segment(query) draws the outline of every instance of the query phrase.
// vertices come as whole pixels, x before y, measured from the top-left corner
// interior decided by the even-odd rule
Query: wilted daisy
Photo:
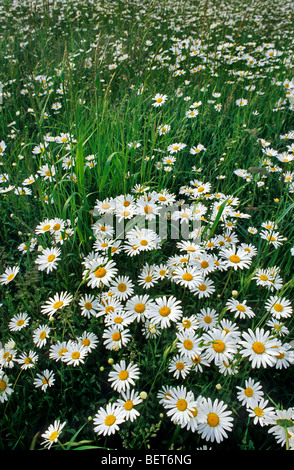
[[[14,331],[19,331],[23,328],[24,328],[29,325],[30,318],[27,313],[20,313],[13,316],[8,325],[9,330]]]
[[[46,314],[50,317],[52,317],[58,310],[62,309],[67,306],[72,302],[73,298],[72,294],[70,294],[67,292],[60,292],[62,293],[57,293],[52,297],[50,297],[48,301],[45,302],[45,305],[41,306],[41,310],[42,314]]]
[[[14,266],[16,267],[7,267],[4,272],[0,277],[0,284],[5,285],[9,284],[15,277],[18,273],[20,269],[18,266]]]
[[[120,393],[121,391],[125,391],[131,388],[130,387],[135,385],[135,381],[139,379],[140,374],[139,367],[131,361],[128,365],[125,360],[121,360],[118,364],[113,364],[113,370],[109,372],[109,377],[108,381],[110,382],[112,388]]]
[[[55,419],[54,424],[51,424],[46,432],[42,434],[43,439],[45,440],[41,443],[46,447],[48,447],[48,451],[54,443],[57,442],[60,435],[63,429],[66,424],[66,422],[61,423],[60,420],[56,420]]]
[[[123,409],[115,403],[107,403],[105,410],[102,406],[95,415],[93,422],[95,426],[94,431],[100,435],[108,436],[114,433],[119,430],[119,425],[125,421],[125,413]]]
[[[54,371],[50,370],[47,369],[42,371],[42,373],[37,373],[35,378],[34,381],[34,386],[37,388],[41,388],[42,391],[46,392],[47,388],[53,386],[55,381]]]
[[[51,329],[46,325],[40,325],[33,333],[33,341],[36,346],[40,348],[44,346],[46,343],[50,333]]]
[[[53,270],[57,269],[57,265],[61,258],[60,259],[61,250],[58,248],[53,248],[55,247],[51,248],[47,248],[43,250],[42,254],[41,254],[36,258],[35,262],[38,266],[38,269],[42,271],[46,270],[47,274]]]
[[[276,361],[276,357],[279,353],[277,346],[279,344],[277,339],[271,336],[271,332],[263,329],[256,328],[255,332],[249,329],[241,334],[243,339],[238,342],[241,346],[240,354],[244,357],[248,357],[252,367],[257,368],[270,366],[271,367],[275,365]]]
[[[215,442],[219,443],[223,441],[223,439],[228,437],[227,433],[232,431],[233,425],[233,421],[232,412],[227,409],[227,405],[222,401],[216,400],[212,401],[211,398],[203,399],[200,408],[198,422],[199,422],[197,430],[201,437],[207,441]]]

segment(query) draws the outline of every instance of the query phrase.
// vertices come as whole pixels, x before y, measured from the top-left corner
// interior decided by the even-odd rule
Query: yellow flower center
[[[265,350],[265,347],[263,343],[259,342],[254,342],[252,346],[253,351],[257,354],[263,354]]]
[[[182,324],[184,328],[190,328],[191,326],[191,321],[187,319],[183,320]]]
[[[149,214],[153,212],[153,210],[152,206],[147,205],[147,206],[144,207],[144,212],[147,214]]]
[[[122,283],[120,283],[117,287],[120,292],[125,292],[127,288],[126,284]]]
[[[264,412],[262,409],[263,408],[257,407],[256,408],[255,406],[254,411],[256,415],[256,416],[261,417],[263,416]]]
[[[62,348],[59,352],[59,356],[61,356],[68,351],[66,348]]]
[[[112,336],[112,340],[115,341],[119,341],[121,337],[120,333],[118,332],[114,333]]]
[[[113,415],[108,415],[105,419],[104,423],[105,423],[106,426],[111,426],[115,423],[116,419],[117,418]]]
[[[56,255],[52,254],[48,256],[47,260],[48,262],[52,262],[55,258],[55,256]]]
[[[208,287],[204,284],[202,284],[198,286],[198,289],[201,291],[205,291],[207,288]]]
[[[143,313],[145,310],[145,305],[142,303],[137,303],[134,308],[134,310],[138,313]]]
[[[56,223],[55,225],[54,223],[53,230],[58,231],[61,227],[60,223]]]
[[[184,368],[184,364],[182,362],[178,362],[176,365],[176,369],[179,370],[183,370]]]
[[[80,357],[80,353],[78,351],[74,351],[76,352],[73,352],[71,357],[73,358],[71,359],[78,359]]]
[[[58,436],[59,432],[58,434],[58,431],[54,431],[51,435],[50,434],[49,441],[53,442]]]
[[[87,310],[91,310],[92,308],[92,303],[88,302],[86,302],[84,306],[85,309]]]
[[[132,409],[133,407],[134,406],[132,401],[131,400],[127,400],[124,405],[124,409],[127,410],[127,411]]]
[[[193,342],[191,340],[187,339],[185,340],[184,340],[183,344],[184,348],[188,350],[192,350],[193,348]]]
[[[14,278],[15,274],[13,273],[11,273],[7,278],[8,281],[10,281]]]
[[[242,312],[245,312],[246,309],[245,308],[243,305],[238,304],[236,307],[237,309],[238,310]]]
[[[210,412],[207,416],[207,424],[212,427],[216,427],[219,423],[219,418],[217,414],[212,412]]]
[[[22,326],[24,324],[24,320],[22,319],[21,319],[17,321],[17,326]]]
[[[205,269],[206,268],[210,265],[209,264],[207,261],[202,261],[201,263],[201,267]]]
[[[235,255],[231,255],[229,258],[229,259],[231,262],[236,264],[240,262],[241,260],[239,256]]]
[[[61,307],[63,305],[63,301],[59,300],[61,301],[57,301],[55,304],[54,302],[53,309],[57,309]]]
[[[177,405],[176,405],[178,410],[181,411],[185,411],[187,409],[188,405],[186,400],[184,399],[180,399],[177,401]]]
[[[216,340],[213,345],[213,349],[218,353],[222,353],[225,349],[225,344],[224,342],[220,340]]]
[[[0,380],[0,388],[1,392],[4,392],[5,388],[6,390],[7,385],[5,381],[4,380]]]
[[[247,397],[251,397],[253,396],[253,392],[252,388],[245,388],[244,393]]]
[[[40,333],[39,337],[42,341],[43,340],[46,338],[46,332],[44,331]]]
[[[186,274],[183,274],[182,279],[183,277],[183,280],[190,282],[193,278],[192,274],[188,273],[184,273]]]
[[[212,318],[209,316],[205,316],[204,318],[204,322],[208,324],[212,322]]]
[[[150,276],[146,276],[145,278],[145,282],[147,282],[147,283],[152,281],[152,277]]]
[[[96,273],[94,273],[97,278],[102,278],[106,275],[106,271],[105,268],[99,268],[94,272]]]
[[[160,308],[159,312],[161,316],[165,317],[169,315],[171,311],[171,309],[170,308],[165,306],[165,307]]]
[[[260,280],[267,281],[268,280],[268,276],[263,274],[261,275],[260,276]]]
[[[123,370],[119,372],[119,379],[122,380],[126,380],[129,376],[129,374],[127,370]]]
[[[277,312],[282,312],[283,310],[283,306],[280,304],[275,304],[274,306],[274,310]]]

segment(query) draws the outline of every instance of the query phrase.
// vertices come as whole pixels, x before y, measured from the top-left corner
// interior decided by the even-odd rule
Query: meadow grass
[[[214,450],[276,450],[294,448],[293,403],[293,270],[294,240],[293,217],[294,200],[293,27],[290,2],[198,1],[51,1],[1,1],[1,56],[0,217],[1,404],[1,449],[141,449],[196,450],[206,446]],[[157,216],[150,232],[123,233],[102,232],[106,203],[111,205],[110,217],[122,215],[121,196],[131,200],[131,217],[124,220],[136,228],[139,214],[147,228],[150,212],[139,212],[144,205],[163,212],[167,206],[175,211],[164,219],[167,223],[167,238],[157,237],[162,218]],[[118,317],[124,317],[133,298],[145,295],[151,300],[151,314],[129,315],[127,326],[115,331],[127,334],[125,345],[113,340],[117,319],[109,323],[104,307],[116,300]],[[138,404],[108,380],[122,360],[137,366],[140,374],[125,389],[138,395]],[[115,406],[124,416],[118,430],[105,422],[105,410],[122,398],[138,410],[139,415],[125,414],[125,407]],[[191,232],[188,241],[182,234],[173,239],[172,229],[187,206],[189,228],[197,219],[201,224],[201,234]],[[266,347],[266,353],[255,353],[257,365],[246,354],[244,342],[248,334],[256,335],[252,341]],[[159,314],[157,303],[167,298],[180,301],[180,315]],[[255,401],[241,402],[237,387],[249,391],[249,378],[262,388]],[[58,293],[72,296],[65,307],[44,313],[44,305]],[[195,334],[195,356],[180,348],[180,332]],[[161,265],[167,270],[165,276],[153,275],[154,286],[138,282],[146,266],[158,273]],[[182,271],[195,268],[201,279],[191,288],[183,283]],[[112,294],[118,280],[131,287],[130,295]],[[51,348],[60,346],[77,354],[66,361]],[[218,427],[208,421],[212,403],[222,405],[224,409],[213,409],[219,420]],[[80,303],[89,295],[95,312],[86,314]],[[227,332],[225,356],[218,355],[216,345]],[[111,282],[98,282],[97,271],[106,268]],[[47,248],[55,256],[56,264],[39,259]],[[144,235],[151,249],[133,250]],[[214,266],[204,277],[201,262],[205,258]],[[207,295],[197,288],[211,280],[212,288]],[[239,254],[239,267],[229,260],[233,252]],[[179,409],[179,400],[184,400],[189,411]],[[199,248],[194,258],[188,244]],[[6,269],[18,268],[12,278]],[[36,338],[47,326],[49,334]],[[162,204],[164,194],[171,205]],[[195,359],[203,355],[204,366]],[[46,371],[55,379],[46,381]],[[108,347],[106,333],[113,339]],[[224,416],[226,409],[233,421]],[[57,421],[66,425],[59,430]],[[182,323],[187,318],[190,329]],[[163,97],[155,107],[157,96]]]

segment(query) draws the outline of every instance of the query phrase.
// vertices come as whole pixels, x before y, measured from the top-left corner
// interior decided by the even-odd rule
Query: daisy
[[[128,343],[131,339],[131,335],[128,329],[123,329],[122,330],[120,326],[115,325],[110,327],[105,330],[102,336],[104,340],[103,344],[105,345],[106,349],[111,350],[116,350],[116,351],[120,349]]]
[[[23,352],[17,360],[17,362],[21,365],[21,369],[26,369],[33,368],[38,359],[38,356],[34,351],[30,350],[28,354],[24,353]]]
[[[116,264],[111,260],[104,263],[103,260],[97,260],[92,264],[90,275],[89,273],[88,281],[87,285],[93,288],[107,286],[109,286],[112,278],[116,276],[117,272]]]
[[[171,417],[172,422],[179,424],[187,424],[191,417],[193,417],[193,410],[197,405],[193,392],[189,391],[183,386],[179,386],[177,387],[172,387],[170,390],[170,395],[168,399],[165,403],[165,407],[168,411],[167,412],[167,416]]]
[[[155,107],[159,107],[161,106],[165,103],[167,99],[167,95],[157,93],[152,100],[155,102],[151,105]]]
[[[251,257],[245,250],[240,248],[236,248],[236,246],[234,246],[230,248],[225,248],[220,250],[220,255],[224,260],[227,266],[227,267],[231,267],[235,270],[240,269],[246,269],[250,266],[251,262]]]
[[[89,352],[96,348],[99,342],[98,338],[94,333],[85,331],[81,336],[77,338],[77,341],[81,343],[82,346],[88,350],[88,352]]]
[[[35,262],[38,266],[38,269],[42,271],[46,270],[47,274],[52,271],[52,270],[57,269],[57,264],[60,259],[61,250],[58,248],[48,248],[43,250],[42,254],[38,256]]]
[[[196,286],[191,289],[192,292],[200,298],[205,297],[209,297],[214,291],[215,293],[215,287],[213,281],[207,278],[204,278],[196,284]]]
[[[213,361],[216,365],[224,361],[228,361],[232,360],[238,349],[235,338],[231,334],[224,331],[218,328],[215,328],[203,334],[202,339],[205,344],[204,347],[205,351],[204,356],[209,362]]]
[[[21,329],[26,327],[29,323],[30,318],[27,313],[19,313],[14,316],[9,323],[8,328],[12,331],[20,331]]]
[[[130,386],[135,386],[135,381],[139,379],[140,373],[138,366],[132,362],[127,365],[125,361],[126,360],[122,360],[118,363],[113,365],[114,370],[110,371],[108,380],[110,383],[112,388],[120,393],[121,392],[130,389]]]
[[[125,300],[133,294],[134,290],[134,285],[133,283],[128,276],[118,276],[115,281],[112,281],[111,286],[111,290],[113,293],[113,295],[121,301]]]
[[[66,341],[58,341],[57,343],[50,346],[49,354],[49,358],[54,360],[57,362],[62,360],[65,353],[68,352],[68,346],[70,342]]]
[[[96,315],[94,316],[98,317],[107,315],[111,313],[115,313],[120,315],[123,311],[123,304],[117,299],[113,296],[112,295],[108,296],[102,296],[98,305]]]
[[[160,215],[160,212],[161,206],[157,205],[157,203],[152,201],[148,201],[143,197],[143,198],[138,200],[136,205],[137,211],[136,211],[138,215],[140,215],[144,216],[146,220],[152,220],[156,218],[156,216]]]
[[[272,296],[266,301],[265,306],[265,308],[268,312],[272,314],[274,318],[278,319],[283,318],[287,318],[291,316],[293,311],[291,304],[289,300],[285,298],[281,298],[277,296]]]
[[[294,417],[293,408],[289,408],[284,410],[275,409],[275,414],[276,415],[272,416],[270,425],[273,426],[268,429],[269,434],[273,434],[278,444],[285,447],[286,441],[286,432],[288,440],[293,439],[294,435]]]
[[[242,335],[243,340],[240,340],[239,343],[242,347],[240,351],[242,357],[248,357],[252,367],[257,368],[270,366],[271,367],[275,365],[276,361],[276,356],[278,356],[279,352],[277,348],[277,340],[270,336],[270,331],[266,331],[262,329],[257,328],[254,333],[250,328],[247,332],[243,332]]]
[[[8,401],[9,397],[14,391],[14,390],[11,386],[8,376],[1,370],[0,371],[0,402],[3,403],[6,401]]]
[[[15,364],[14,362],[16,358],[17,351],[9,346],[5,344],[3,348],[0,348],[0,367],[9,368],[13,368]]]
[[[245,380],[245,384],[243,387],[239,386],[236,386],[237,390],[238,390],[237,397],[237,398],[241,403],[244,406],[252,408],[252,404],[256,401],[259,401],[264,395],[261,384],[250,377],[249,378]]]
[[[46,325],[40,325],[33,333],[33,341],[36,346],[40,348],[44,346],[46,343],[50,333],[51,329]]]
[[[224,402],[217,399],[213,402],[210,398],[202,400],[198,420],[199,422],[197,430],[201,437],[207,441],[220,443],[223,439],[228,437],[227,431],[228,432],[232,431],[233,423],[232,411],[227,410],[227,406]]]
[[[108,436],[114,433],[119,430],[119,425],[125,421],[125,413],[123,409],[115,403],[110,403],[106,405],[106,410],[102,406],[96,414],[93,420],[95,426],[94,431],[100,435]]]
[[[247,408],[249,416],[253,418],[253,423],[255,424],[259,424],[262,426],[267,425],[272,423],[272,419],[274,418],[275,414],[275,408],[273,407],[267,407],[269,401],[264,399],[264,397],[262,397],[258,400],[256,400],[252,402],[251,406]]]
[[[193,364],[192,360],[186,357],[187,356],[182,356],[178,353],[174,358],[170,360],[168,368],[169,372],[173,374],[173,376],[177,379],[181,378],[185,379],[185,377],[189,374]]]
[[[196,356],[200,355],[201,351],[200,342],[201,344],[202,339],[198,337],[194,331],[192,330],[188,330],[183,332],[179,332],[176,334],[177,340],[177,347],[178,351],[181,355],[192,359],[195,355]]]
[[[119,329],[123,329],[127,327],[134,322],[135,318],[135,317],[132,313],[128,312],[122,310],[122,311],[118,313],[116,312],[110,312],[106,315],[104,319],[106,327],[114,327]]]
[[[154,286],[158,281],[158,277],[155,270],[155,266],[146,263],[138,277],[138,285],[142,286],[144,289],[148,289]]]
[[[270,319],[266,324],[266,326],[270,327],[272,330],[273,337],[276,334],[280,336],[285,336],[289,334],[289,330],[285,325],[285,324],[274,318],[275,319]]]
[[[86,294],[80,298],[79,303],[78,303],[81,308],[81,315],[87,317],[85,318],[90,318],[92,314],[92,316],[96,316],[98,307],[99,305],[98,299],[93,295]]]
[[[236,101],[236,105],[240,107],[246,106],[248,102],[249,101],[243,98],[238,99]]]
[[[73,296],[67,292],[60,292],[62,293],[57,293],[52,297],[48,298],[50,299],[45,302],[45,305],[41,306],[41,312],[42,314],[46,314],[50,317],[52,317],[58,310],[62,309],[67,306],[72,302],[73,298]]]
[[[34,380],[34,386],[37,388],[41,388],[42,391],[46,392],[47,388],[53,386],[55,381],[54,373],[52,370],[50,371],[47,369],[42,371],[42,373],[37,373],[36,376]]]
[[[196,315],[198,327],[203,329],[205,331],[213,329],[216,325],[218,320],[218,316],[219,316],[215,309],[210,309],[208,306],[207,308],[203,308],[201,309],[199,314]]]
[[[290,367],[294,362],[294,353],[292,347],[289,343],[287,343],[280,346],[278,352],[279,350],[279,353],[276,357],[276,363],[274,367],[277,369],[281,369]]]
[[[50,219],[46,218],[45,220],[37,225],[35,229],[35,233],[38,234],[42,234],[51,231],[53,224],[53,219]]]
[[[252,318],[256,315],[255,314],[251,308],[247,305],[246,304],[247,300],[240,302],[236,299],[234,298],[230,299],[226,302],[226,306],[227,306],[229,311],[234,312],[235,312],[235,318],[239,318],[243,319],[248,318]]]
[[[0,277],[0,284],[5,285],[9,284],[15,277],[18,273],[20,269],[18,266],[14,266],[16,267],[10,267],[6,268],[4,272]]]
[[[186,144],[182,143],[176,143],[169,145],[167,148],[167,152],[172,154],[180,151],[186,147]]]
[[[170,131],[171,127],[170,125],[167,124],[159,126],[157,130],[159,134],[160,135],[164,135],[168,133]]]
[[[117,401],[118,406],[122,407],[124,411],[125,415],[125,419],[130,421],[133,422],[140,414],[138,410],[135,407],[141,403],[142,403],[142,399],[140,397],[139,393],[134,390],[129,389],[124,392],[123,390],[121,393],[121,397]]]
[[[202,276],[198,269],[194,266],[189,265],[186,267],[177,267],[173,272],[173,279],[175,283],[180,285],[184,287],[188,287],[191,290],[197,286],[202,280]]]
[[[84,360],[88,353],[89,349],[79,342],[73,342],[73,341],[67,344],[67,351],[63,353],[62,357],[62,361],[67,363],[69,365],[73,365],[74,367],[84,363]]]
[[[46,447],[48,447],[48,451],[50,449],[53,444],[53,443],[57,442],[60,435],[63,429],[66,424],[66,422],[62,423],[58,420],[56,420],[53,422],[55,423],[50,425],[48,429],[42,436],[45,440],[41,443]]]
[[[164,297],[155,298],[155,302],[151,311],[148,317],[152,323],[158,325],[159,323],[160,328],[166,328],[171,326],[171,322],[177,322],[182,316],[182,312],[181,301],[176,299],[174,296],[169,297],[163,296]]]
[[[192,330],[190,331],[195,331],[199,326],[197,316],[194,314],[190,315],[192,316],[183,316],[180,323],[177,323],[176,326],[177,330],[181,332],[187,331]]]
[[[273,245],[276,249],[283,244],[284,241],[286,240],[285,237],[281,236],[278,231],[270,231],[272,232],[266,231],[261,231],[260,233],[260,237],[265,240],[267,240],[269,244]]]

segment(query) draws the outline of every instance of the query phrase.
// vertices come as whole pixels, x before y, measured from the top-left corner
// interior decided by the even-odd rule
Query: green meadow
[[[197,0],[182,1],[114,0],[1,0],[0,51],[0,404],[0,450],[154,450],[158,451],[237,450],[294,450],[294,423],[293,372],[294,358],[293,289],[294,225],[294,96],[293,5],[291,1]]]

